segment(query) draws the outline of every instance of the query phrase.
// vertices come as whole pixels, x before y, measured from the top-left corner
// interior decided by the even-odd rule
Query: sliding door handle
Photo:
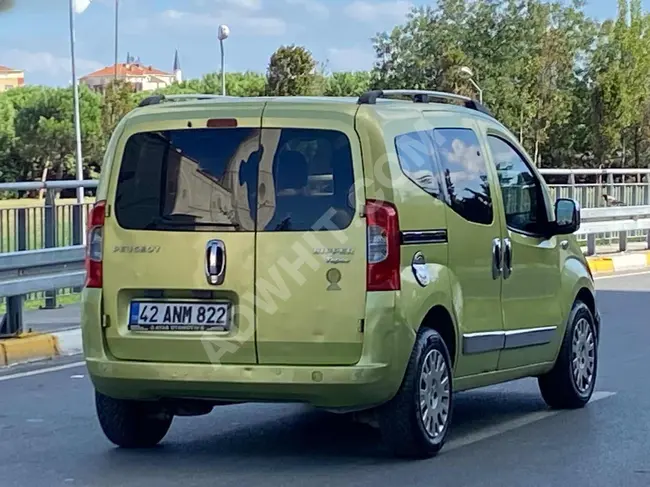
[[[500,238],[495,238],[492,242],[492,276],[495,280],[499,278],[503,271],[502,256],[502,246]]]
[[[512,273],[512,268],[513,270],[512,263],[512,244],[510,238],[504,238],[504,256],[503,275],[504,279],[508,279]]]

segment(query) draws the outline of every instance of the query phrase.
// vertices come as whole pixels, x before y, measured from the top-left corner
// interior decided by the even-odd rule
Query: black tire
[[[436,331],[429,329],[422,329],[418,334],[402,383],[396,395],[389,401],[378,409],[378,420],[384,442],[396,457],[416,459],[430,458],[436,456],[443,446],[447,437],[452,419],[453,405],[453,375],[449,351],[443,339]],[[442,430],[435,438],[427,430],[422,417],[420,403],[420,386],[421,376],[427,356],[433,352],[438,352],[443,358],[447,373],[448,387],[447,417]]]
[[[151,448],[155,446],[165,437],[171,426],[173,419],[173,415],[163,411],[154,403],[113,399],[96,391],[95,398],[97,415],[102,429],[106,437],[116,446],[129,449],[144,448]]]
[[[583,408],[590,400],[594,390],[597,376],[598,364],[598,336],[594,316],[586,304],[580,301],[576,301],[571,311],[562,344],[555,364],[552,370],[538,379],[539,388],[543,398],[550,407],[556,409],[574,409]],[[578,324],[587,321],[589,331],[594,340],[593,357],[594,362],[593,369],[593,378],[585,390],[579,387],[573,373],[573,340]]]

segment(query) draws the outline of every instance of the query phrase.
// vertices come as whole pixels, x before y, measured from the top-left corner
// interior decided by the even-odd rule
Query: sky
[[[231,36],[225,41],[226,67],[228,71],[265,71],[270,55],[281,45],[296,44],[306,46],[328,71],[363,70],[371,68],[373,62],[372,37],[402,22],[410,7],[436,3],[424,0],[120,0],[119,59],[124,62],[128,53],[140,58],[142,63],[169,72],[173,67],[174,51],[178,48],[184,79],[195,78],[221,69],[217,29],[222,22],[231,28]],[[69,17],[68,0],[14,0],[15,6],[8,12],[0,13],[0,65],[26,70],[26,83],[62,86],[71,83]],[[75,18],[77,75],[80,77],[104,66],[112,65],[114,60],[114,0],[93,0],[87,10]],[[600,20],[616,14],[616,0],[587,0],[587,14]],[[650,11],[650,0],[643,0],[644,8]]]

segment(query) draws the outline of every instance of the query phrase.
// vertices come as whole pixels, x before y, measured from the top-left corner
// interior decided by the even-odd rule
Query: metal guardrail
[[[586,235],[587,239],[587,255],[594,255],[596,252],[596,235],[609,232],[617,232],[619,235],[619,250],[622,252],[627,250],[627,239],[628,233],[638,231],[645,231],[648,248],[650,248],[650,206],[615,206],[617,207],[595,208],[588,208],[582,209],[581,214],[582,221],[580,229],[576,233],[576,235]]]
[[[23,329],[22,313],[24,296],[30,293],[48,291],[53,291],[63,288],[79,288],[83,286],[86,274],[84,264],[85,246],[78,245],[67,247],[21,251],[0,254],[0,297],[6,298],[7,304],[7,311],[0,325],[0,337],[15,336],[21,333]]]

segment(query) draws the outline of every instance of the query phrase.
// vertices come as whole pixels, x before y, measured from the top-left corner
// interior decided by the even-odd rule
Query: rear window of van
[[[117,222],[123,228],[133,230],[200,231],[298,231],[343,229],[350,225],[355,211],[354,176],[351,148],[347,136],[339,131],[310,129],[205,128],[136,133],[128,139],[122,158],[114,203]]]

